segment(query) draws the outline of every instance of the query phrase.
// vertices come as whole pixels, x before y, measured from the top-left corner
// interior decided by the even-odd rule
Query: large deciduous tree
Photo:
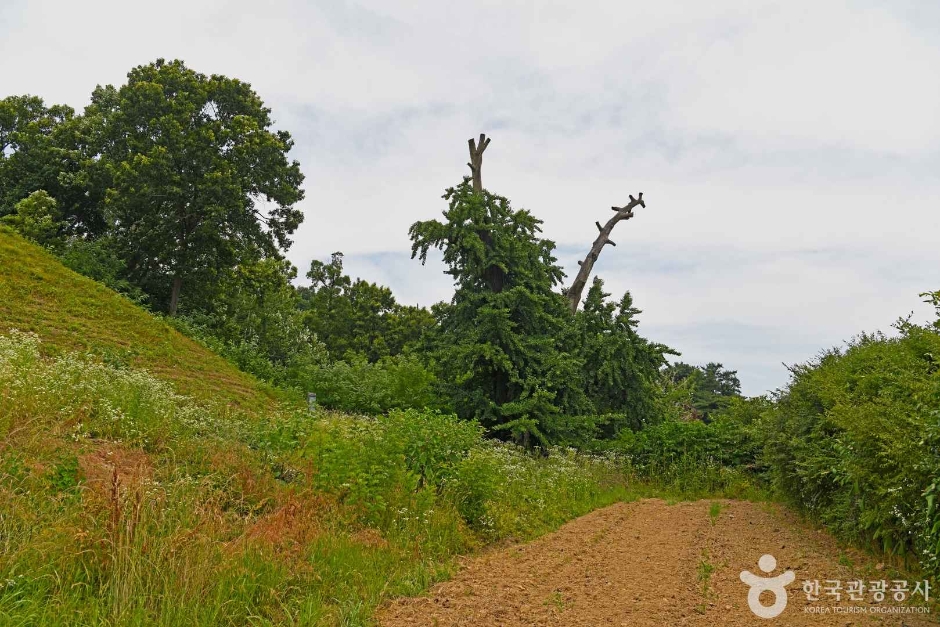
[[[110,178],[104,203],[111,234],[126,261],[129,275],[172,315],[176,313],[185,284],[195,291],[242,263],[278,256],[290,246],[289,236],[303,220],[295,205],[303,196],[300,164],[287,158],[293,142],[287,132],[273,130],[270,111],[248,84],[225,76],[199,74],[178,61],[159,61],[132,69],[123,87],[97,87],[85,115],[99,130],[100,159]]]
[[[63,105],[46,106],[41,98],[27,95],[6,97],[0,100],[0,216],[13,213],[17,204],[31,195],[42,190],[54,200],[62,220],[62,228],[68,234],[91,236],[100,234],[105,228],[101,210],[103,191],[93,147],[88,141],[92,133],[87,120],[74,114],[73,108]]]
[[[394,356],[415,348],[426,332],[435,325],[435,318],[425,308],[403,306],[398,303],[389,288],[359,279],[353,280],[343,272],[343,254],[335,251],[328,262],[313,260],[307,276],[311,281],[310,287],[300,288],[301,304],[306,310],[306,326],[326,345],[333,359],[342,359],[352,352],[374,363],[384,357]]]

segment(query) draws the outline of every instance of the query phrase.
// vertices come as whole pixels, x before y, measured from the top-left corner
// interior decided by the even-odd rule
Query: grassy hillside
[[[277,394],[126,299],[64,268],[48,253],[0,229],[0,625],[373,625],[375,608],[395,596],[418,594],[451,570],[454,556],[508,540],[533,538],[599,506],[643,495],[761,497],[764,492],[749,468],[755,457],[750,426],[761,421],[666,424],[620,438],[621,453],[591,455],[555,448],[546,456],[532,456],[513,446],[484,439],[479,425],[430,411],[394,411],[374,419],[307,410],[277,402]]]
[[[627,478],[617,462],[563,451],[544,459],[483,440],[477,425],[431,412],[398,412],[376,419],[301,412],[258,414],[198,406],[149,374],[87,361],[69,353],[43,358],[38,338],[17,332],[0,339],[0,625],[370,625],[375,606],[394,596],[418,594],[448,570],[453,556],[489,543],[537,536],[580,514],[627,497]]]
[[[276,401],[276,395],[222,359],[117,294],[62,267],[53,256],[7,231],[0,230],[0,625],[370,625],[375,607],[392,596],[419,593],[449,569],[453,556],[493,542],[539,535],[578,515],[626,497],[628,480],[618,462],[564,451],[543,459],[483,440],[478,426],[431,412],[398,412],[376,419],[307,412]]]
[[[66,268],[45,250],[23,239],[8,229],[0,227],[0,333],[15,329],[37,333],[45,350],[53,352],[74,351],[93,354],[106,363],[148,370],[159,378],[171,382],[179,392],[202,400],[232,402],[243,408],[259,409],[271,405],[274,393],[214,353],[181,334],[164,322],[109,289]]]

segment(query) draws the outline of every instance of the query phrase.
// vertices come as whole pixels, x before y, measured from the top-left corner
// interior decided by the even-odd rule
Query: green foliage
[[[52,490],[57,493],[74,493],[77,489],[80,483],[80,473],[78,459],[74,455],[70,455],[58,461],[52,470],[50,477],[50,482]]]
[[[666,365],[665,355],[676,353],[664,345],[651,343],[637,333],[639,310],[634,307],[631,295],[628,291],[618,303],[607,302],[609,295],[603,291],[603,281],[596,276],[574,324],[579,335],[578,350],[583,366],[584,389],[596,412],[607,416],[606,421],[595,423],[599,430],[598,437],[613,438],[623,427],[637,430],[663,420],[661,401],[663,394],[661,368]]]
[[[223,405],[197,405],[148,373],[98,363],[70,354],[44,359],[34,335],[0,335],[0,499],[4,504],[0,548],[0,622],[15,624],[159,624],[163,625],[274,624],[368,624],[374,608],[396,594],[418,594],[445,574],[454,556],[491,541],[530,538],[553,529],[570,518],[629,495],[620,462],[558,449],[538,458],[517,447],[483,441],[479,425],[436,412],[396,411],[377,419],[299,412],[246,415]]]
[[[719,502],[715,502],[710,505],[709,511],[709,517],[712,525],[714,526],[717,522],[720,516],[722,509],[722,504]]]
[[[11,96],[0,100],[0,216],[13,213],[17,203],[39,190],[44,190],[58,202],[58,210],[68,234],[86,236],[99,234],[104,226],[100,203],[104,189],[95,183],[97,167],[89,152],[88,138],[91,129],[84,119],[76,116],[70,107],[60,105],[46,106],[40,98],[32,96]]]
[[[318,403],[328,408],[356,413],[375,414],[384,413],[392,409],[423,408],[439,408],[441,404],[436,395],[436,377],[415,356],[403,355],[383,358],[372,364],[363,357],[352,355],[348,361],[334,362],[309,369],[303,372],[301,383],[304,390],[317,393]]]
[[[594,508],[630,498],[626,469],[620,460],[613,456],[594,456],[578,453],[574,449],[548,448],[545,456],[533,456],[514,445],[491,440],[486,445],[475,448],[460,463],[455,474],[445,485],[445,494],[456,502],[457,509],[471,528],[485,539],[492,541],[508,538],[525,539],[534,537]]]
[[[271,130],[270,112],[248,84],[219,75],[207,76],[190,70],[180,61],[159,61],[132,69],[123,87],[97,87],[85,114],[100,131],[100,162],[109,176],[105,201],[109,232],[127,266],[129,276],[160,304],[174,313],[182,283],[195,295],[218,279],[217,273],[260,258],[273,257],[290,245],[288,237],[302,221],[302,213],[293,207],[303,196],[299,164],[286,159],[293,142],[287,132]],[[269,203],[262,212],[261,200]]]
[[[394,526],[399,509],[412,494],[426,486],[440,488],[445,478],[452,476],[458,463],[474,447],[479,446],[481,433],[478,426],[444,414],[394,411],[376,420],[335,421],[312,442],[309,454],[315,456],[318,471],[317,480],[319,488],[339,492],[344,502],[361,509],[364,522],[383,528]]]
[[[630,455],[636,467],[645,469],[661,464],[669,464],[688,459],[698,462],[732,468],[748,468],[755,471],[759,462],[760,442],[753,437],[751,430],[736,420],[729,418],[720,418],[710,423],[699,421],[669,421],[635,432],[622,432],[615,445]]]
[[[575,448],[579,450],[589,451],[601,448],[599,442],[605,434],[614,431],[620,431],[615,427],[630,423],[629,417],[622,414],[592,415],[594,414],[582,415],[554,414],[543,418],[542,426],[545,437],[555,445]]]
[[[412,254],[425,262],[430,248],[441,248],[448,273],[454,278],[456,291],[450,304],[437,307],[441,328],[434,354],[439,364],[444,391],[461,417],[472,419],[524,442],[546,441],[542,431],[544,418],[560,412],[588,408],[582,391],[567,384],[578,377],[580,361],[564,349],[570,331],[569,316],[564,298],[553,290],[563,275],[553,255],[554,243],[538,237],[541,222],[525,210],[513,211],[508,200],[484,190],[475,194],[467,177],[459,186],[447,190],[444,196],[449,205],[442,221],[418,222],[411,226]]]
[[[452,477],[459,462],[467,456],[472,449],[479,446],[483,433],[481,426],[469,421],[463,421],[452,415],[410,410],[391,412],[380,420],[384,427],[386,438],[396,443],[403,455],[408,469],[419,477],[419,482],[439,486],[448,478]]]
[[[60,216],[55,199],[43,190],[38,190],[16,203],[12,212],[0,217],[0,221],[11,227],[24,237],[44,246],[53,247],[60,242],[60,235],[63,226],[60,220]]]
[[[674,384],[687,391],[686,413],[693,418],[707,418],[727,407],[732,400],[740,397],[740,382],[735,371],[725,370],[722,364],[712,362],[703,367],[692,366],[682,362],[677,362],[664,369],[665,376]]]
[[[595,440],[589,446],[595,450],[607,450],[627,457],[634,473],[645,480],[653,482],[660,490],[686,496],[708,497],[718,495],[729,498],[768,499],[766,486],[768,469],[763,453],[765,427],[764,420],[773,405],[764,396],[749,399],[735,398],[723,411],[708,422],[671,417],[658,424],[646,426],[638,431],[623,429],[614,440]]]
[[[55,252],[63,265],[76,272],[94,280],[138,303],[145,304],[148,298],[138,287],[126,279],[126,264],[117,254],[111,241],[106,237],[95,239],[87,239],[79,237],[71,237]]]
[[[902,323],[900,337],[888,338],[878,334],[858,336],[844,351],[830,350],[812,362],[791,368],[792,378],[765,426],[767,437],[766,454],[776,488],[847,539],[869,541],[889,554],[914,555],[927,567],[937,569],[938,533],[935,504],[936,479],[940,473],[940,373],[935,355],[940,355],[940,336],[934,330]]]
[[[280,387],[298,389],[302,387],[308,372],[327,362],[325,347],[312,335],[304,324],[303,313],[299,308],[299,296],[290,281],[297,276],[295,268],[287,261],[276,259],[264,259],[256,262],[242,264],[233,270],[225,273],[211,291],[193,299],[174,323],[177,327],[235,363],[241,369]]]
[[[391,533],[401,533],[404,525],[424,520],[427,513],[413,508],[451,507],[480,539],[492,541],[508,538],[530,538],[558,525],[569,518],[622,494],[625,477],[616,458],[583,456],[571,450],[552,449],[547,457],[536,457],[513,445],[483,441],[481,426],[449,415],[418,411],[394,412],[374,420],[335,419],[326,423],[306,448],[306,456],[313,458],[319,471],[317,477],[319,488],[339,494],[343,502],[358,508],[360,519]],[[429,502],[422,495],[435,495]]]
[[[709,588],[712,575],[717,567],[709,561],[709,555],[707,550],[703,550],[701,559],[698,566],[697,577],[702,585],[702,595],[707,597],[709,593]]]
[[[218,355],[179,333],[158,318],[99,283],[81,276],[65,267],[48,251],[25,240],[0,224],[0,333],[15,329],[34,332],[43,339],[45,351],[50,353],[75,352],[92,355],[110,364],[141,369],[156,373],[179,391],[203,401],[222,402],[245,408],[268,408],[282,395],[240,371]],[[73,242],[66,247],[65,256],[71,249]]]
[[[937,478],[929,485],[924,494],[927,505],[925,529],[923,541],[924,546],[923,551],[922,561],[930,571],[935,573],[940,572],[940,478]],[[935,433],[932,440],[939,441]]]
[[[931,304],[935,307],[937,318],[932,324],[935,329],[940,330],[940,290],[935,292],[926,292],[919,295],[924,298],[924,302]]]
[[[119,441],[148,450],[160,449],[172,436],[220,436],[238,429],[237,423],[220,419],[210,411],[191,404],[168,384],[144,372],[93,362],[72,353],[51,361],[42,359],[40,352],[41,341],[34,335],[14,332],[7,336],[0,336],[0,384],[4,391],[1,408],[6,422],[0,422],[0,437],[8,436],[16,427],[16,420],[24,415],[41,415],[46,422],[67,421],[77,415],[84,416],[70,427],[75,438],[88,437]],[[52,473],[52,483],[61,488],[77,481],[77,462],[68,458],[57,461]]]
[[[419,307],[407,307],[399,305],[389,289],[360,279],[353,281],[343,273],[343,253],[334,252],[329,263],[313,260],[307,276],[311,281],[311,287],[300,288],[301,306],[305,312],[305,324],[326,347],[332,359],[344,359],[348,353],[363,355],[372,363],[384,357],[397,355],[417,347],[427,331],[434,327],[435,319],[426,309]]]

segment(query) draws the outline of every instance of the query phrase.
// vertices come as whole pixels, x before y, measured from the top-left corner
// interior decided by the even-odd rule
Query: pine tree
[[[564,297],[554,289],[565,276],[553,255],[555,243],[539,237],[541,221],[525,210],[513,210],[508,199],[483,189],[480,173],[482,154],[489,142],[483,135],[477,145],[470,139],[472,177],[467,177],[458,185],[445,191],[444,199],[449,202],[442,221],[420,221],[411,226],[412,254],[425,263],[430,248],[442,249],[447,271],[455,280],[455,293],[450,303],[437,309],[441,324],[437,358],[452,401],[460,417],[477,419],[485,426],[527,445],[544,440],[540,421],[584,400],[577,390],[564,391],[572,379],[577,379],[581,364],[565,347],[570,318]]]

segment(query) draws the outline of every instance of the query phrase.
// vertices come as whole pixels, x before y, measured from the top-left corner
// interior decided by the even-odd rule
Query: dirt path
[[[871,566],[851,567],[866,562],[860,554],[844,554],[831,537],[801,523],[793,514],[777,506],[735,501],[703,501],[670,505],[658,499],[611,506],[570,522],[554,533],[527,544],[491,552],[468,560],[452,580],[435,587],[427,597],[397,600],[379,612],[379,623],[385,627],[422,626],[640,626],[681,625],[719,627],[729,625],[843,626],[854,625],[934,625],[933,619],[915,615],[857,614],[836,613],[836,607],[871,608],[874,604],[866,591],[867,602],[850,602],[845,590],[848,580],[891,580],[891,576]],[[797,577],[788,587],[788,605],[781,615],[773,619],[759,619],[748,609],[747,588],[738,577],[743,569],[764,577],[756,562],[764,554],[773,554],[778,562],[770,577],[792,569]],[[808,602],[803,591],[803,580],[843,580],[842,600],[838,602],[821,592],[819,601]],[[773,602],[772,594],[766,591],[761,599],[767,606]],[[721,512],[713,518],[713,503],[721,504]],[[889,593],[888,600],[879,606],[894,605]],[[821,613],[806,613],[805,608],[818,609]]]

